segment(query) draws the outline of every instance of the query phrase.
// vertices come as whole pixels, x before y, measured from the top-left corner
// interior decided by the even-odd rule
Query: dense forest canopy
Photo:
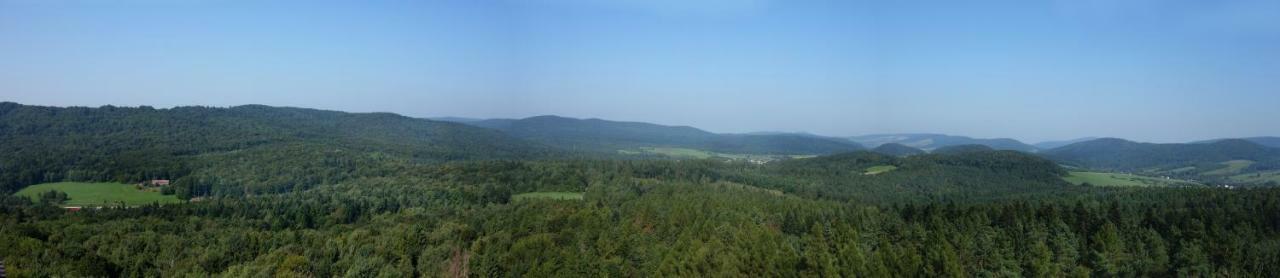
[[[699,276],[834,277],[865,276],[1035,276],[1259,276],[1280,271],[1280,188],[1115,188],[1071,185],[1062,179],[1069,173],[1056,161],[1020,151],[999,151],[983,146],[960,146],[904,156],[858,151],[761,163],[742,160],[702,159],[673,160],[574,152],[489,129],[385,114],[358,114],[267,106],[150,108],[52,108],[0,103],[0,177],[6,191],[51,181],[101,181],[134,182],[159,178],[174,180],[168,189],[185,201],[175,204],[86,208],[72,213],[56,205],[69,196],[54,191],[32,200],[5,194],[0,200],[0,254],[11,277],[86,276],[278,276],[292,277]],[[581,194],[581,199],[516,198],[526,193]]]

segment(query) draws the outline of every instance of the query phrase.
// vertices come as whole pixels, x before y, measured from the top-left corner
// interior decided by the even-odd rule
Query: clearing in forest
[[[16,193],[17,196],[24,196],[34,201],[39,201],[39,194],[54,190],[65,192],[69,198],[61,205],[66,206],[105,206],[118,205],[121,201],[128,205],[142,205],[156,203],[177,203],[181,201],[174,195],[164,195],[156,191],[146,191],[137,189],[137,185],[116,183],[57,182],[33,185],[25,188]]]
[[[512,196],[512,200],[544,199],[565,200],[583,200],[583,193],[575,192],[531,192],[527,193],[516,194]]]
[[[868,167],[863,174],[866,175],[875,175],[892,171],[897,169],[898,167],[890,165],[882,165],[878,166]]]

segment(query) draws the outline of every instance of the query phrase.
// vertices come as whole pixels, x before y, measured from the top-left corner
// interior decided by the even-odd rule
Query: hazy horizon
[[[0,64],[0,101],[57,106],[227,106],[258,104],[359,112],[390,112],[413,117],[520,118],[545,115],[689,126],[720,133],[775,131],[840,136],[892,133],[936,133],[984,138],[1012,138],[1031,143],[1087,137],[1118,137],[1136,141],[1166,143],[1225,138],[1280,135],[1273,121],[1280,113],[1280,2],[1258,1],[984,1],[957,3],[942,1],[780,1],[758,0],[673,1],[589,0],[471,1],[363,1],[359,2],[199,0],[180,1],[0,0]]]

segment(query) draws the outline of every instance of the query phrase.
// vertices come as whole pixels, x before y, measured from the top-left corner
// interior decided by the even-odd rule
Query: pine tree
[[[1114,224],[1108,221],[1091,237],[1090,256],[1090,263],[1096,274],[1104,276],[1116,276],[1121,275],[1128,263],[1128,256],[1125,252],[1124,244],[1118,230]]]

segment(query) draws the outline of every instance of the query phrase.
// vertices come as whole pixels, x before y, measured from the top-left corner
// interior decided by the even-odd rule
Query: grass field
[[[870,167],[865,170],[864,175],[874,175],[889,172],[897,169],[897,166],[887,165],[883,165],[877,166]]]
[[[531,192],[529,193],[524,193],[513,195],[511,200],[543,199],[568,200],[583,200],[583,193],[573,192]]]
[[[1171,179],[1166,179],[1118,173],[1090,172],[1070,172],[1070,175],[1064,178],[1068,182],[1078,185],[1086,183],[1097,186],[1137,187],[1153,187],[1176,186],[1198,186],[1199,184],[1187,181]]]
[[[1233,160],[1220,163],[1226,166],[1225,168],[1218,169],[1201,173],[1207,175],[1230,175],[1237,174],[1254,163],[1253,161],[1245,160]]]
[[[53,190],[65,192],[69,198],[63,205],[68,206],[82,206],[115,205],[122,201],[127,205],[139,205],[155,203],[176,203],[181,201],[174,195],[163,195],[159,192],[154,192],[137,190],[134,185],[114,183],[92,183],[70,182],[40,184],[27,187],[14,194],[27,197],[33,200],[38,200],[38,194]]]
[[[1268,171],[1264,172],[1260,172],[1234,175],[1229,178],[1231,181],[1247,183],[1255,183],[1260,184],[1269,182],[1273,182],[1280,183],[1280,171]]]

